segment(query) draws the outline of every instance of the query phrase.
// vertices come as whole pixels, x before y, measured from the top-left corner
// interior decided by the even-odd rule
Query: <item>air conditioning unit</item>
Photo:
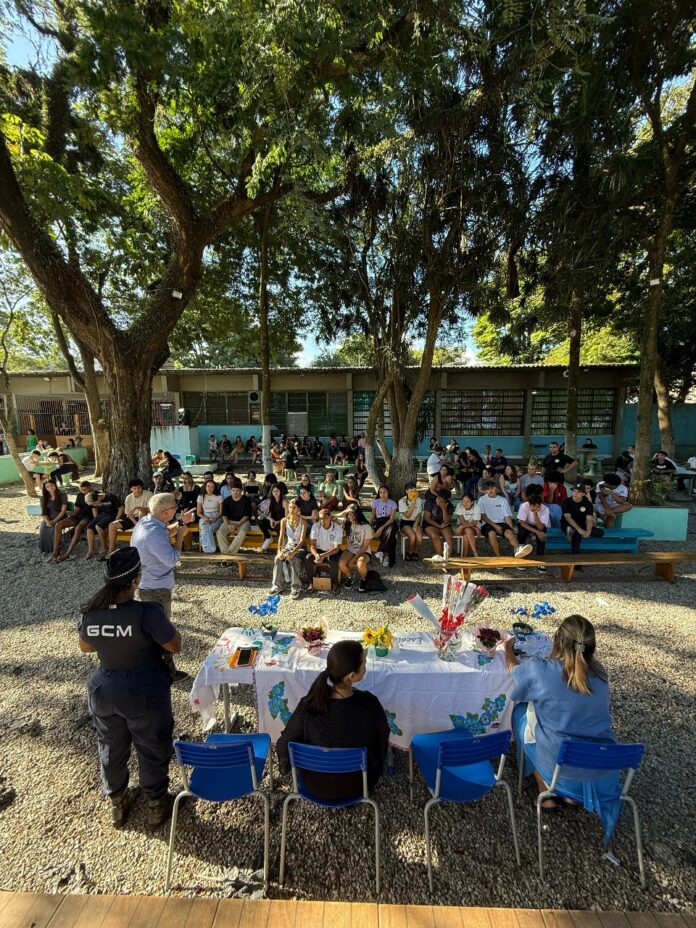
[[[260,395],[259,391],[249,391],[248,398],[250,403],[258,403],[260,400]]]

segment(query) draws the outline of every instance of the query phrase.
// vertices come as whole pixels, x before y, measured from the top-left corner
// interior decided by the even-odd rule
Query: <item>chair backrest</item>
[[[439,747],[438,768],[472,765],[506,754],[509,748],[511,740],[511,731],[502,731],[491,734],[471,737],[462,734],[462,738],[450,739],[441,742]]]
[[[640,764],[646,749],[644,744],[628,744],[602,743],[571,740],[564,740],[560,746],[557,760],[557,764],[561,766],[570,766],[580,769],[596,771],[607,771],[636,770]]]
[[[198,743],[185,741],[175,741],[174,748],[179,765],[207,769],[229,769],[254,766],[254,754],[252,742],[242,741],[231,744],[226,744],[211,742]]]
[[[326,748],[293,742],[289,742],[288,747],[291,767],[322,773],[347,773],[367,771],[367,748]]]

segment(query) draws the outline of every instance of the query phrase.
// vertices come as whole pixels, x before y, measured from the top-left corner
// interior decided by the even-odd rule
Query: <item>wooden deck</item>
[[[675,913],[621,912],[600,913],[587,911],[416,906],[302,901],[246,901],[153,896],[63,895],[0,892],[0,928],[309,928],[696,928],[696,915]]]

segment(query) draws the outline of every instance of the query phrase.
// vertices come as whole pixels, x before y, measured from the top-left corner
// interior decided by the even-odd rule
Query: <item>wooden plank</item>
[[[653,914],[660,928],[685,928],[685,922],[681,913],[667,912],[657,912]]]
[[[0,890],[0,915],[7,904],[8,905],[15,893],[8,891]]]
[[[379,928],[379,908],[377,904],[371,903],[353,903],[351,906],[351,928]]]
[[[460,910],[463,928],[491,928],[491,920],[489,916],[489,910],[482,907],[467,907]]]
[[[464,910],[456,906],[451,906],[439,905],[433,907],[433,912],[437,928],[463,928],[462,923],[462,913]]]
[[[219,902],[215,917],[213,924],[213,928],[237,928],[240,919],[244,904],[242,900],[236,899],[222,899]]]
[[[113,905],[118,897],[111,895],[90,895],[86,897],[87,902],[75,921],[74,928],[103,928],[104,923]],[[54,928],[53,920],[48,928]]]
[[[657,928],[658,924],[654,916],[648,912],[626,912],[625,914],[632,928]]]
[[[268,921],[268,928],[294,928],[296,915],[297,903],[295,900],[272,900],[271,903]]]
[[[240,919],[238,924],[238,928],[266,928],[268,921],[270,906],[270,900],[244,900]]]
[[[540,911],[536,909],[513,909],[518,922],[519,928],[545,928],[544,920]],[[595,928],[602,928],[599,925]]]
[[[163,928],[185,928],[187,920],[191,911],[194,900],[190,898],[182,897],[173,897],[171,896],[166,898],[164,907],[160,916],[159,921],[155,923]]]
[[[518,922],[514,910],[503,908],[488,908],[487,911],[492,928],[518,928]]]
[[[572,910],[570,912],[573,924],[577,928],[602,928],[602,924],[600,919],[598,913],[584,910]]]
[[[158,922],[166,903],[166,898],[157,896],[140,896],[138,905],[131,919],[128,923],[128,928],[150,928]]]
[[[551,910],[543,909],[541,912],[545,925],[549,928],[573,928],[573,922],[569,910],[561,910],[555,909]]]
[[[331,902],[326,901],[324,905],[323,923],[329,928],[351,928],[351,907],[350,903]]]
[[[217,912],[219,901],[213,898],[209,899],[196,899],[185,924],[185,928],[212,928]]]
[[[0,928],[46,928],[50,920],[63,901],[65,897],[60,895],[24,893],[19,892],[13,894],[0,913]]]
[[[407,907],[404,905],[379,905],[379,928],[407,928],[408,924],[406,911]]]
[[[617,911],[615,912],[603,912],[599,913],[603,928],[631,928],[628,920],[623,912]]]
[[[88,895],[65,895],[61,904],[54,914],[50,921],[50,928],[74,928],[80,921],[81,916],[90,898]]]
[[[295,919],[295,928],[322,928],[324,919],[324,902],[315,901],[310,901],[302,900],[297,903]]]
[[[410,905],[406,907],[407,923],[408,928],[435,928],[439,923],[439,918],[437,921],[434,916],[434,910],[432,906]]]
[[[115,896],[109,910],[102,922],[100,928],[125,928],[130,925],[132,919],[139,905],[140,900],[138,896],[123,895]]]

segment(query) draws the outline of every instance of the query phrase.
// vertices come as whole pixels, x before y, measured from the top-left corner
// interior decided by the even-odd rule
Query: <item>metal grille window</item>
[[[368,417],[376,395],[376,391],[355,391],[353,394],[353,434],[358,436],[366,430]],[[383,407],[384,415],[384,431],[385,437],[392,438],[392,431],[389,405],[385,402]]]
[[[288,431],[288,413],[308,413],[308,434],[327,436],[330,432],[345,433],[347,429],[347,407],[346,396],[344,392],[327,393],[322,391],[292,391],[285,393],[271,393],[271,419],[276,431],[284,433]]]
[[[614,426],[614,412],[616,393],[614,388],[580,388],[578,400],[578,432],[589,435],[612,434]],[[538,390],[533,395],[531,432],[535,435],[549,435],[565,429],[566,421],[567,391]]]
[[[496,434],[507,435],[519,435],[523,433],[524,423],[524,389],[514,390],[443,390],[441,400],[441,430],[444,435],[469,435],[492,436]]]
[[[190,412],[192,425],[213,425],[252,424],[260,422],[260,406],[258,401],[250,401],[249,392],[216,392],[194,393],[184,392],[182,396],[183,406]]]

